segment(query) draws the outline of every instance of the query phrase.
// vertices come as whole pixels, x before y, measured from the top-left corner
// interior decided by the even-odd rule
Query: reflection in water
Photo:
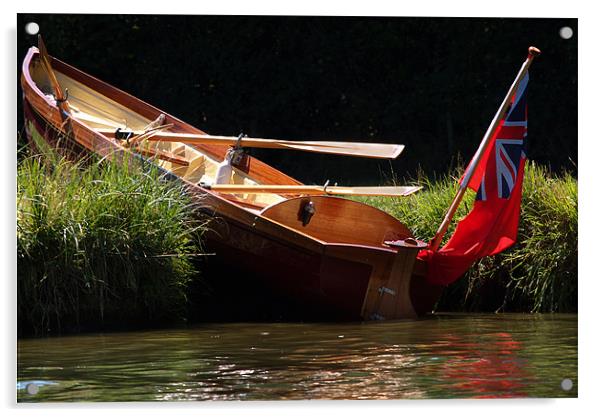
[[[233,324],[205,325],[189,329],[20,340],[18,344],[18,401],[92,401],[329,399],[372,399],[506,397],[577,397],[577,318],[573,315],[538,316],[528,315],[441,315],[419,320],[373,323],[335,324]],[[568,392],[560,390],[560,382],[565,378],[573,379],[574,387]],[[39,383],[38,394],[30,395],[24,387],[33,380]]]
[[[470,392],[479,398],[524,397],[528,396],[526,388],[535,381],[526,368],[530,365],[527,360],[520,357],[521,343],[513,340],[511,335],[507,333],[496,333],[483,336],[483,341],[487,349],[475,343],[461,343],[457,337],[450,336],[450,345],[455,348],[464,347],[466,352],[457,354],[454,361],[450,361],[446,363],[443,379],[458,382],[451,384],[455,389]]]

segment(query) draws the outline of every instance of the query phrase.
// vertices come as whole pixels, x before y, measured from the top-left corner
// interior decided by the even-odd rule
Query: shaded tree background
[[[403,156],[392,162],[284,151],[252,149],[251,154],[307,183],[321,183],[328,179],[344,184],[376,184],[387,180],[393,171],[399,176],[414,176],[419,166],[428,174],[445,171],[458,157],[469,160],[525,57],[528,45],[536,45],[544,52],[532,67],[529,95],[529,136],[527,152],[530,158],[557,170],[577,171],[577,19],[491,18],[324,17],[269,16],[65,15],[21,14],[17,15],[19,64],[36,38],[23,32],[26,22],[37,22],[52,55],[132,94],[212,134],[236,135],[242,131],[250,136],[299,140],[358,140],[406,144]],[[559,28],[570,25],[575,35],[567,41],[559,36]],[[22,111],[17,125],[22,126]]]

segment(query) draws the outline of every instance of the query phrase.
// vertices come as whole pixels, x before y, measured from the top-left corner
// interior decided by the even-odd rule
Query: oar
[[[315,195],[335,195],[358,196],[393,196],[399,197],[411,195],[423,187],[417,186],[410,186],[356,187],[330,186],[296,185],[242,185],[230,184],[216,185],[200,184],[203,188],[217,192],[232,194],[292,194]]]
[[[71,105],[72,115],[76,119],[97,124],[114,127],[113,131],[118,128],[125,128],[125,120],[121,123],[110,120],[103,118],[84,112],[75,106]]]
[[[65,95],[55,75],[51,65],[51,61],[47,51],[41,35],[38,35],[38,47],[40,59],[42,65],[46,71],[55,94],[55,98],[58,106],[64,112],[68,114],[70,113],[70,108]]]
[[[156,157],[181,166],[189,166],[189,161],[182,157],[169,152],[156,149],[137,149],[133,151],[142,155],[152,157]]]
[[[239,141],[237,137],[193,134],[168,132],[160,132],[147,140],[153,141],[176,142],[192,144],[214,144],[234,146],[238,144],[243,147],[250,147],[284,149],[291,149],[296,150],[331,154],[366,157],[373,158],[386,158],[393,159],[399,156],[405,145],[372,143],[352,142],[317,141],[290,141],[274,139],[253,138],[243,137]],[[109,129],[95,129],[99,132],[105,134],[115,134]]]

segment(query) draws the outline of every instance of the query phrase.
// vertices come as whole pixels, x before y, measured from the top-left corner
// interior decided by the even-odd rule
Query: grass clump
[[[573,312],[577,310],[577,180],[567,172],[555,176],[546,168],[531,162],[526,165],[518,237],[517,243],[503,253],[480,260],[459,280],[447,287],[438,305],[438,310],[487,311]],[[379,197],[361,198],[360,200],[385,211],[397,218],[409,227],[418,238],[428,241],[433,237],[445,214],[457,190],[457,181],[463,171],[462,167],[456,169],[447,175],[433,180],[420,175],[414,183],[425,188],[421,191],[408,198],[396,199]],[[470,211],[474,198],[474,192],[468,191],[464,198],[445,237],[444,243],[454,230],[458,220]]]
[[[103,161],[71,162],[53,153],[47,152],[19,160],[17,168],[17,247],[18,311],[19,333],[41,334],[66,330],[99,329],[106,325],[114,328],[170,322],[182,318],[186,304],[186,289],[196,272],[190,256],[200,251],[200,239],[205,226],[194,217],[191,201],[179,184],[163,181],[157,169]]]
[[[520,243],[511,251],[504,255],[501,266],[509,272],[510,280],[507,288],[512,291],[509,295],[509,300],[529,301],[521,303],[535,311],[566,311],[577,312],[577,270],[578,240],[577,180],[567,173],[557,176],[551,176],[548,170],[531,162],[525,177],[520,227],[518,239]]]

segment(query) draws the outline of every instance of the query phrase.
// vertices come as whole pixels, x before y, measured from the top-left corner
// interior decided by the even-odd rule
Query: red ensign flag
[[[445,285],[454,281],[464,274],[476,260],[486,256],[497,254],[515,243],[517,235],[522,189],[522,184],[526,157],[524,149],[527,132],[527,115],[526,94],[528,79],[528,72],[520,83],[508,112],[497,127],[494,135],[467,186],[477,192],[473,208],[469,214],[459,222],[457,228],[447,244],[438,251],[426,250],[421,251],[418,256],[428,263],[427,279],[430,283]]]

